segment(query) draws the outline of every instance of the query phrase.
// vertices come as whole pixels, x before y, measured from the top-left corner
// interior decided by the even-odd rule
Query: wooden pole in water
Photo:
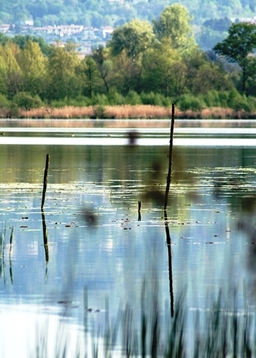
[[[138,221],[141,221],[141,201],[138,201]]]
[[[171,239],[169,230],[167,214],[166,209],[164,212],[165,225],[166,239],[167,248],[168,252],[168,263],[169,281],[169,285],[170,299],[171,317],[175,316],[174,315],[174,298],[173,283],[172,264],[172,260],[171,243]]]
[[[41,210],[43,210],[44,206],[46,191],[47,187],[48,173],[49,166],[50,156],[48,153],[46,156],[46,161],[44,174],[43,191],[42,195]]]
[[[43,233],[43,237],[45,253],[45,260],[47,264],[49,261],[49,256],[48,239],[48,235],[46,222],[44,213],[43,208],[41,213],[42,217],[42,221]]]
[[[172,164],[172,160],[173,142],[174,124],[175,117],[174,119],[175,111],[175,106],[176,105],[172,104],[172,116],[170,132],[170,136],[169,155],[169,164],[167,178],[166,190],[165,195],[164,210],[166,210],[168,202],[168,196],[171,180]]]

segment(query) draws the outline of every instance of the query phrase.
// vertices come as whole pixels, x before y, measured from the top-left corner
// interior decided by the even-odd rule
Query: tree
[[[168,40],[166,40],[161,43],[157,43],[154,47],[150,48],[145,54],[143,58],[143,68],[142,74],[143,80],[143,92],[149,92],[151,91],[164,94],[166,96],[176,96],[177,94],[176,85],[174,84],[177,73],[181,70],[182,66],[181,62],[181,57],[177,50],[174,50]],[[180,86],[184,82],[179,78]],[[178,70],[176,64],[179,63]]]
[[[156,36],[159,41],[161,41],[165,38],[169,40],[173,48],[183,52],[195,47],[196,43],[194,38],[192,34],[192,26],[191,24],[192,18],[189,14],[188,10],[182,5],[178,4],[174,4],[165,8],[161,14],[158,20],[153,20],[153,29]]]
[[[113,32],[112,37],[108,44],[110,48],[113,55],[116,56],[120,54],[125,50],[128,57],[134,61],[138,59],[139,55],[143,53],[151,44],[154,38],[153,30],[152,26],[148,21],[144,21],[136,19],[126,24],[121,27],[117,27]]]
[[[108,49],[101,46],[99,48],[94,51],[92,57],[95,62],[97,65],[100,76],[104,83],[105,89],[106,87],[106,91],[108,94],[110,87],[110,76],[113,65],[112,61],[109,58],[109,49]]]
[[[7,42],[4,46],[0,46],[0,60],[2,57],[2,76],[5,76],[6,85],[6,89],[8,98],[11,98],[22,89],[23,83],[23,79],[22,72],[16,59],[20,51],[19,47],[11,42]]]
[[[76,71],[78,67],[80,62],[77,54],[64,48],[59,46],[52,49],[50,56],[49,56],[47,68],[48,84],[46,93],[46,97],[50,100],[57,100],[67,98],[73,98],[81,93],[81,83],[79,79],[76,75]]]
[[[85,78],[85,80],[83,86],[83,94],[87,96],[92,97],[95,89],[99,86],[99,74],[96,62],[95,61],[92,57],[86,57],[82,62],[80,68],[82,67],[83,74]]]
[[[42,87],[43,79],[46,73],[46,60],[43,55],[39,46],[38,43],[32,42],[32,40],[28,41],[23,50],[21,50],[17,56],[17,60],[22,71],[24,76],[24,91],[27,91],[33,94],[38,94],[42,91]]]
[[[233,23],[230,27],[228,31],[228,37],[224,40],[216,45],[213,50],[219,55],[224,57],[227,61],[232,63],[236,63],[240,66],[242,73],[242,92],[246,94],[246,88],[247,80],[250,75],[250,55],[252,55],[256,47],[256,25],[249,23]]]

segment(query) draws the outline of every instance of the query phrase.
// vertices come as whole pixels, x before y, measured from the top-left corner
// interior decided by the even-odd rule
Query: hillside
[[[159,1],[145,0],[54,0],[37,0],[33,1],[29,0],[1,0],[0,5],[0,23],[17,23],[23,20],[33,19],[35,26],[70,24],[79,24],[90,27],[111,26],[116,26],[135,18],[151,20],[159,15],[162,10],[167,6],[178,1],[157,0]],[[204,0],[199,1],[197,0],[180,0],[179,3],[185,6],[193,16],[195,24],[200,25],[206,20],[209,19],[248,17],[253,17],[256,8],[256,4],[254,0],[218,0],[214,1]]]

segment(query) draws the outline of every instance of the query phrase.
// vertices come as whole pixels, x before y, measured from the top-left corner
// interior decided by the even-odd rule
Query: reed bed
[[[134,105],[106,106],[96,105],[98,106],[79,107],[71,106],[67,106],[60,108],[55,108],[45,107],[27,110],[19,109],[16,118],[57,119],[82,119],[86,118],[97,119],[166,119],[171,118],[171,107],[165,107],[150,105]],[[176,107],[176,118],[183,119],[218,119],[239,118],[237,119],[246,118],[255,118],[255,113],[248,113],[244,111],[237,111],[227,108],[214,107],[212,108],[207,108],[200,111],[193,111],[191,110],[181,111]],[[8,117],[7,113],[2,111],[0,114],[1,118]]]

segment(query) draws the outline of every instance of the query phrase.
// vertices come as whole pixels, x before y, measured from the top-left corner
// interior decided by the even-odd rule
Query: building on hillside
[[[5,33],[8,32],[11,26],[10,24],[0,24],[0,31],[1,33]]]

